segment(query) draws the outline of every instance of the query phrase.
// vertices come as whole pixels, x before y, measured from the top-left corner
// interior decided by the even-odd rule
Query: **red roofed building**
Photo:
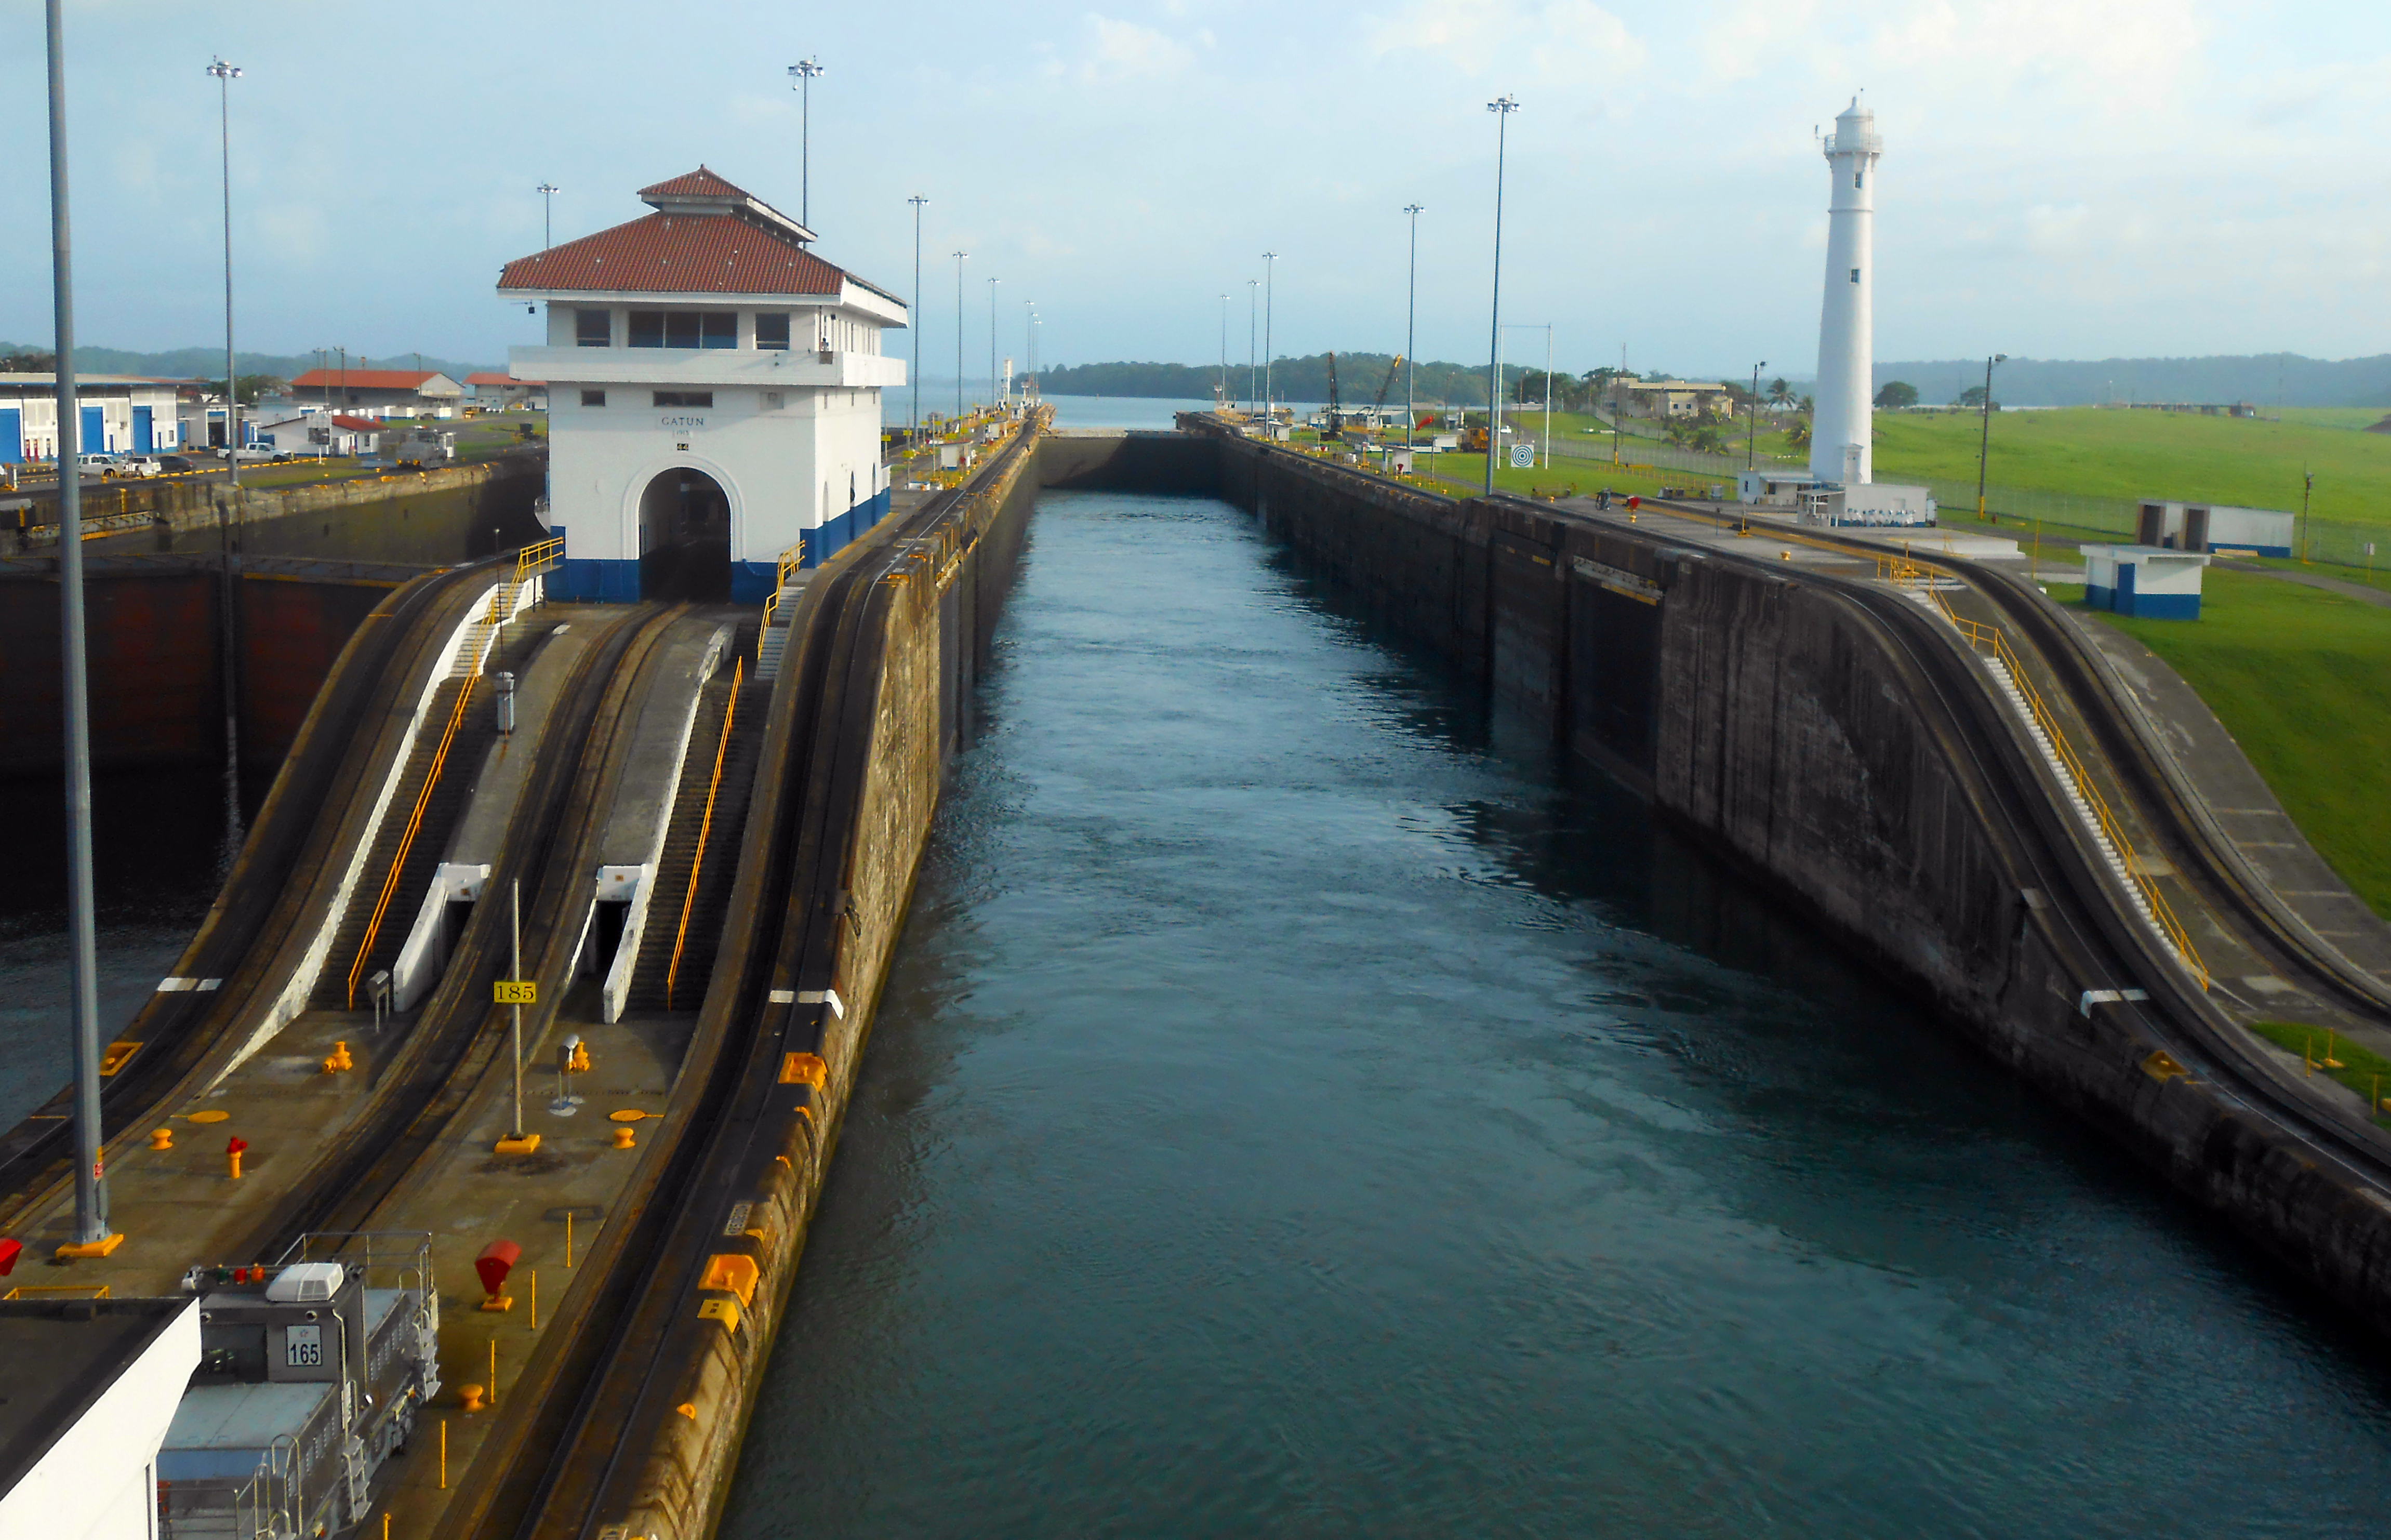
[[[310,369],[291,382],[292,400],[314,400],[344,407],[394,408],[418,415],[445,408],[451,411],[463,400],[463,386],[444,373],[416,369],[372,369],[352,367]]]
[[[905,365],[882,350],[883,332],[909,324],[904,302],[814,254],[815,233],[704,166],[640,190],[652,214],[504,265],[498,285],[501,297],[546,308],[546,345],[511,349],[511,380],[549,387],[550,520],[566,540],[566,566],[549,583],[555,598],[728,598],[759,604],[771,589],[782,553],[802,544],[801,563],[811,568],[886,513],[889,498],[880,455],[880,391],[904,383]]]
[[[464,384],[471,390],[473,405],[485,410],[502,409],[519,406],[545,411],[548,404],[546,381],[519,380],[510,373],[480,371],[468,374]]]

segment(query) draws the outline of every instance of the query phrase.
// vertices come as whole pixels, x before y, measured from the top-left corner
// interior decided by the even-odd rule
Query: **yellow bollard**
[[[534,1271],[527,1274],[527,1278],[529,1303],[529,1327],[536,1332],[537,1325],[536,1273]]]
[[[173,1132],[172,1127],[162,1127],[151,1131],[149,1148],[154,1151],[164,1151],[172,1148]]]
[[[439,1489],[445,1491],[446,1487],[447,1422],[446,1418],[441,1418],[439,1425]]]
[[[497,1374],[496,1369],[497,1343],[494,1336],[489,1344],[489,1358],[490,1365],[488,1404],[494,1407],[497,1394]]]
[[[619,1124],[614,1128],[613,1139],[613,1147],[616,1149],[628,1149],[634,1147],[636,1142],[634,1129],[628,1124]]]
[[[565,1217],[566,1230],[564,1265],[568,1268],[573,1266],[574,1249],[573,1227],[573,1213],[568,1207]]]

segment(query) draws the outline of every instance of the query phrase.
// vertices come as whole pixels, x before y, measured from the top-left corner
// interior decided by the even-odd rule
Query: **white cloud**
[[[1194,50],[1165,32],[1129,21],[1092,13],[1088,17],[1095,34],[1092,45],[1077,69],[1079,79],[1090,84],[1105,84],[1176,75],[1194,61]]]
[[[1507,78],[1564,78],[1584,83],[1615,78],[1646,66],[1649,50],[1616,16],[1588,0],[1415,0],[1370,28],[1366,45],[1373,58],[1412,52],[1429,54],[1473,78],[1500,72]]]

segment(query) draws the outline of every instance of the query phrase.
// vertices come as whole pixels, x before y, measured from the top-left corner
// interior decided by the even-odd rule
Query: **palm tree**
[[[1793,393],[1787,381],[1780,377],[1772,381],[1767,390],[1767,398],[1773,408],[1781,410],[1790,405],[1793,398]]]

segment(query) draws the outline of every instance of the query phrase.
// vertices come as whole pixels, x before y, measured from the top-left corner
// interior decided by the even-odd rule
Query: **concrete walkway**
[[[2391,978],[2391,930],[2309,845],[2239,745],[2191,685],[2140,642],[2118,629],[2070,612],[2067,616],[2112,663],[2157,730],[2163,743],[2242,853],[2285,905],[2356,964],[2379,977]],[[2240,994],[2281,995],[2281,980],[2225,980]],[[2289,1006],[2288,997],[2267,1003]]]

